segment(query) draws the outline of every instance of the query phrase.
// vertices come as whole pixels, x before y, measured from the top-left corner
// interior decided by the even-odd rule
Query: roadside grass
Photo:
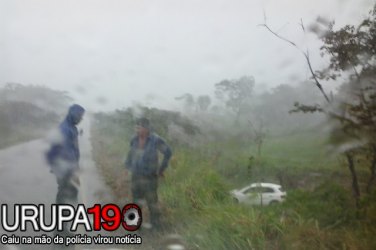
[[[9,147],[16,144],[26,142],[33,140],[38,139],[44,136],[45,136],[45,130],[33,128],[31,128],[23,127],[25,128],[9,131],[5,133],[0,130],[0,137],[2,138],[0,142],[0,149]]]
[[[129,141],[126,135],[119,130],[113,129],[100,129],[93,126],[91,133],[92,136],[91,141],[93,148],[93,157],[107,185],[113,190],[114,194],[118,200],[126,203],[130,200],[131,192],[130,194],[129,177],[125,169],[124,163],[125,157],[128,147],[127,142]]]
[[[266,138],[262,148],[261,155],[258,155],[256,145],[252,143],[248,145],[239,145],[234,141],[227,141],[213,145],[207,145],[205,150],[206,158],[216,158],[212,163],[221,175],[227,178],[236,186],[249,184],[251,182],[276,182],[281,184],[286,188],[293,188],[304,187],[308,189],[312,189],[319,184],[338,175],[338,179],[347,174],[347,170],[343,168],[344,164],[339,161],[338,157],[328,154],[326,144],[327,140],[325,135],[309,131],[304,133]]]
[[[348,185],[350,180],[338,159],[332,158],[325,153],[325,137],[312,134],[270,138],[265,142],[261,157],[255,155],[255,146],[242,147],[231,141],[218,144],[202,145],[198,148],[174,147],[174,154],[165,178],[160,181],[159,193],[161,206],[164,212],[163,221],[168,231],[182,235],[188,244],[189,249],[369,249],[376,249],[375,229],[376,221],[376,200],[368,196],[362,200],[362,210],[356,210]],[[107,182],[114,191],[119,200],[125,201],[130,198],[129,185],[129,178],[123,164],[128,147],[129,135],[114,129],[110,131],[93,127],[92,140],[95,159]],[[285,181],[288,188],[288,195],[285,203],[267,207],[251,207],[233,203],[229,190],[240,187],[253,181]],[[250,155],[254,155],[253,161],[249,160]],[[288,179],[292,180],[293,184],[289,184]]]

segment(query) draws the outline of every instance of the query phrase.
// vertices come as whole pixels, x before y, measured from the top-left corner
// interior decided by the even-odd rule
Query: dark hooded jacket
[[[70,107],[67,115],[64,121],[60,124],[59,129],[61,135],[61,139],[58,143],[54,143],[49,150],[46,155],[47,160],[51,167],[55,166],[58,160],[62,160],[75,166],[78,167],[78,162],[80,157],[80,153],[78,145],[78,131],[76,125],[79,123],[82,116],[85,111],[80,105],[75,104]]]

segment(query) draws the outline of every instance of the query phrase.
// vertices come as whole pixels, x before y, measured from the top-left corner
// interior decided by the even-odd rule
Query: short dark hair
[[[143,127],[147,129],[150,129],[150,123],[149,119],[148,119],[144,117],[137,119],[136,124],[137,125]]]

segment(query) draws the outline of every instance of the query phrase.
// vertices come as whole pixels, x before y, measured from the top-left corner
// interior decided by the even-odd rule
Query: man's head
[[[143,117],[144,118],[139,118],[136,122],[136,131],[139,136],[145,136],[149,134],[150,130],[150,122],[147,118]]]
[[[81,106],[77,104],[73,104],[69,109],[67,118],[72,124],[77,125],[82,119],[85,112],[85,109]]]

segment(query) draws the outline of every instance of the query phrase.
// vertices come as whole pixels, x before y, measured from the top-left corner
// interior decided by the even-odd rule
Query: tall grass
[[[163,222],[168,232],[176,232],[183,236],[191,249],[342,249],[376,249],[376,239],[374,235],[376,226],[376,200],[370,196],[362,200],[363,208],[360,212],[355,208],[349,189],[340,180],[348,176],[337,174],[340,169],[337,160],[325,157],[323,146],[324,139],[305,135],[299,139],[299,135],[295,137],[271,138],[266,142],[262,156],[254,158],[253,162],[249,162],[249,156],[253,154],[252,148],[237,147],[234,143],[211,145],[202,145],[196,148],[182,147],[174,147],[174,155],[166,172],[165,178],[161,180],[159,190],[160,204],[164,212]],[[121,134],[117,130],[107,131],[94,128],[93,145],[97,164],[101,168],[106,180],[120,199],[129,198],[129,177],[120,174],[124,169],[123,163],[127,149],[127,135]],[[267,207],[252,207],[234,203],[229,193],[232,188],[238,188],[247,183],[261,179],[279,181],[278,174],[291,178],[299,186],[289,185],[287,200],[284,204]],[[309,182],[316,184],[310,187]]]

